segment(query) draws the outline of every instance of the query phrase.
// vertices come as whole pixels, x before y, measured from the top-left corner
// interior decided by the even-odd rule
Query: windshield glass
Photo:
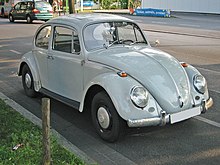
[[[146,44],[147,44],[146,40],[144,38],[140,29],[136,24],[129,22],[106,22],[102,23],[92,24],[86,27],[84,31],[84,38],[85,46],[88,51],[96,49],[105,48],[107,48],[113,45],[123,45],[125,44],[130,45],[139,43]]]
[[[35,3],[35,8],[42,11],[45,10],[50,10],[51,12],[52,8],[51,5],[48,3],[44,1],[38,1],[36,2]]]

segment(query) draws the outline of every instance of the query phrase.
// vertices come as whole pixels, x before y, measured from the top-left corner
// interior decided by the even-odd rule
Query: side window
[[[20,9],[22,10],[26,10],[27,8],[27,4],[25,3],[21,3],[21,5]]]
[[[32,10],[33,8],[33,3],[32,2],[28,2],[27,5],[27,9]]]
[[[42,29],[40,31],[37,35],[35,39],[35,44],[36,46],[44,49],[48,49],[49,41],[51,34],[51,26],[47,26]]]
[[[54,28],[53,43],[53,50],[55,50],[68,53],[79,53],[80,51],[80,47],[78,35],[76,31],[65,27],[60,27],[58,26]]]
[[[14,8],[16,9],[14,10],[19,10],[20,8],[20,3],[16,4]]]

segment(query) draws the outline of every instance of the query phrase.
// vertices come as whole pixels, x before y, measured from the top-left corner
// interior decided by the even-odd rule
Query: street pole
[[[81,11],[83,11],[83,0],[81,0]]]

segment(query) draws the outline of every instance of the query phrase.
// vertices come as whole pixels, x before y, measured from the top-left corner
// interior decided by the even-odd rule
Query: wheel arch
[[[34,85],[35,91],[39,91],[40,87],[41,89],[41,84],[40,77],[38,71],[36,62],[32,54],[32,53],[29,52],[23,56],[20,62],[18,70],[18,76],[21,76],[22,74],[22,70],[25,65],[27,65],[29,68],[32,74],[34,81]]]
[[[98,93],[102,91],[103,91],[108,94],[106,90],[101,86],[97,84],[93,84],[95,85],[90,86],[86,93],[85,97],[84,98],[83,105],[82,107],[84,108],[80,108],[81,113],[84,109],[91,108],[91,106],[94,96]]]

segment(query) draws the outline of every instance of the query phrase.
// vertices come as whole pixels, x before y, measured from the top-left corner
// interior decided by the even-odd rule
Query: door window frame
[[[52,50],[54,51],[58,51],[63,53],[67,53],[75,55],[79,55],[81,52],[81,46],[79,38],[79,34],[75,28],[73,28],[66,26],[58,25],[54,25],[53,28],[52,46]],[[55,43],[56,39],[56,35],[59,35],[59,33],[57,33],[57,29],[55,28],[63,28],[67,30],[70,30],[71,34],[70,34],[71,36],[70,51],[62,51],[62,49],[59,50],[59,47],[58,49],[54,48],[57,46],[57,43]],[[78,46],[78,51],[76,51],[76,47],[74,46],[78,45],[79,47]],[[61,40],[60,44],[63,44]],[[76,38],[76,40],[73,39]],[[59,46],[59,41],[58,44]],[[75,42],[76,41],[78,42]]]

